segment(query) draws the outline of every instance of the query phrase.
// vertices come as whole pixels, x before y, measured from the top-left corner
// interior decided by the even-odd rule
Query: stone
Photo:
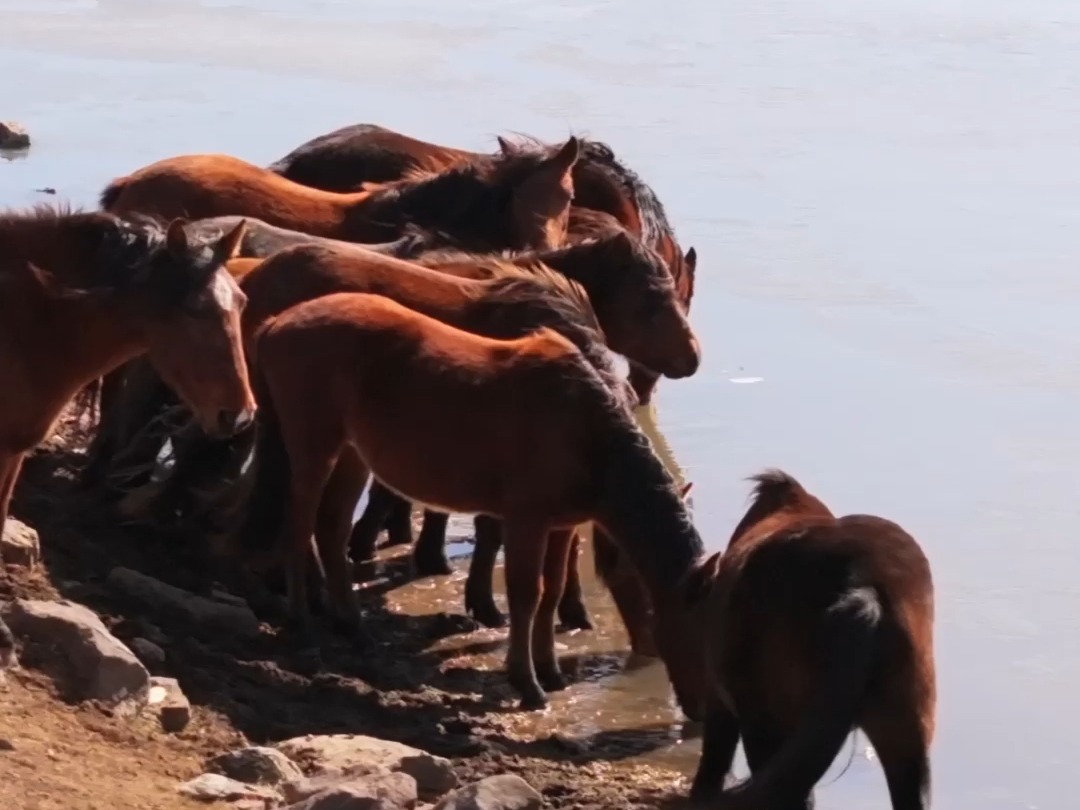
[[[334,770],[322,772],[309,777],[304,777],[283,783],[279,787],[287,803],[295,803],[300,802],[326,790],[344,783],[359,780],[363,777],[381,776],[391,773],[387,768],[375,765],[355,765],[343,770]]]
[[[31,142],[29,135],[23,126],[15,122],[7,121],[9,122],[0,122],[0,149],[24,149],[29,147]]]
[[[0,559],[4,564],[30,568],[37,564],[40,560],[40,539],[37,531],[23,522],[13,518],[8,518],[0,533]]]
[[[191,798],[207,802],[251,800],[249,799],[280,801],[280,795],[272,789],[264,786],[248,785],[218,774],[205,773],[177,787],[180,793]]]
[[[373,771],[382,768],[392,772],[402,772],[414,778],[417,784],[419,795],[425,797],[439,797],[457,786],[458,780],[449,760],[402,744],[361,735],[309,735],[288,740],[278,744],[277,748],[295,762],[314,764],[316,773],[343,771],[356,766],[365,767]]]
[[[490,777],[456,790],[445,797],[435,806],[434,810],[539,810],[543,803],[542,795],[518,775],[504,774]]]
[[[418,798],[416,781],[403,772],[392,772],[372,775],[345,782],[326,789],[296,804],[290,805],[289,810],[412,810],[416,807]]]
[[[124,714],[129,710],[133,713],[145,704],[150,684],[149,673],[132,651],[110,633],[97,615],[84,606],[68,601],[15,600],[2,614],[14,633],[38,644],[47,645],[60,651],[70,666],[74,681],[71,685],[79,698],[99,700]]]
[[[140,637],[136,637],[130,641],[129,646],[132,651],[141,662],[150,669],[164,665],[167,656],[162,648],[150,640]]]
[[[158,714],[162,728],[167,732],[174,733],[181,731],[191,722],[191,703],[181,689],[177,680],[172,678],[158,677],[152,677],[148,697],[148,705]]]
[[[107,577],[108,584],[136,600],[155,608],[171,612],[203,626],[230,634],[252,637],[259,635],[259,621],[249,607],[229,604],[194,594],[133,570],[121,567],[113,569]]]
[[[17,664],[17,659],[14,635],[6,623],[0,617],[0,674],[3,670],[15,667]]]
[[[276,749],[265,747],[249,747],[222,754],[211,759],[207,764],[209,770],[245,783],[275,786],[284,783],[303,781],[303,774],[299,767],[284,754]],[[288,802],[298,801],[287,796]]]

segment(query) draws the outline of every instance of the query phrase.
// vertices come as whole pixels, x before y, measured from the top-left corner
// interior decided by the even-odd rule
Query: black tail
[[[787,806],[807,796],[829,768],[855,724],[864,696],[874,658],[882,610],[878,594],[870,587],[850,589],[825,614],[821,630],[821,658],[823,665],[821,688],[809,707],[798,729],[764,768],[725,794],[733,807],[760,807]]]
[[[257,420],[257,434],[252,473],[254,477],[245,518],[238,533],[237,551],[245,556],[257,556],[263,563],[276,561],[282,525],[287,513],[290,482],[290,464],[280,425],[264,386],[253,380],[260,389],[257,394],[259,409]]]
[[[101,208],[106,211],[110,210],[116,202],[120,195],[126,187],[127,183],[127,178],[118,178],[109,183],[102,192],[99,199]]]

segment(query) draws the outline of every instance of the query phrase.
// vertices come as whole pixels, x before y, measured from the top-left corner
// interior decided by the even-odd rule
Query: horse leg
[[[354,563],[368,562],[374,558],[379,533],[383,525],[400,499],[397,495],[377,480],[372,479],[368,494],[368,502],[363,513],[352,530],[349,542],[349,553]]]
[[[9,512],[15,486],[21,467],[24,453],[20,452],[0,451],[0,533],[4,529]],[[2,549],[0,549],[0,565],[3,565]]]
[[[702,747],[698,768],[690,792],[690,798],[693,803],[705,806],[714,804],[722,791],[726,780],[731,771],[740,735],[738,719],[721,703],[708,706],[704,720]]]
[[[412,545],[414,541],[412,533],[412,503],[406,499],[398,496],[384,524],[387,532],[387,546]]]
[[[781,750],[790,736],[777,731],[771,724],[748,722],[744,720],[740,727],[746,759],[752,774],[759,774]],[[772,797],[773,803],[769,805],[770,810],[813,810],[814,804],[812,792],[804,796],[778,795]]]
[[[505,575],[510,617],[509,646],[506,662],[509,682],[521,695],[520,709],[534,710],[546,707],[547,699],[537,680],[532,653],[533,627],[541,596],[542,578],[548,534],[547,527],[536,521],[522,521],[508,520],[503,523],[505,549]]]
[[[558,615],[560,623],[568,629],[592,630],[593,626],[584,602],[580,578],[579,563],[581,536],[579,532],[573,531],[567,564],[565,585],[562,598],[558,606]]]
[[[544,560],[542,592],[534,624],[532,648],[538,680],[545,690],[550,692],[565,689],[567,684],[558,664],[555,647],[555,614],[562,598],[567,578],[567,567],[572,547],[577,534],[571,530],[558,530],[548,533],[546,554]]]
[[[357,453],[347,448],[340,456],[323,490],[316,517],[315,540],[325,577],[331,615],[335,622],[350,633],[358,643],[365,644],[370,640],[362,628],[360,613],[352,589],[352,579],[347,554],[347,549],[354,510],[368,478],[368,471]]]
[[[928,728],[932,726],[932,720],[922,722],[923,717],[933,717],[932,698],[911,700],[904,694],[889,699],[881,698],[880,703],[889,707],[888,715],[873,708],[866,713],[860,725],[873,747],[885,773],[893,810],[926,810],[930,805],[930,786],[929,735]],[[918,711],[928,705],[929,711]]]
[[[446,533],[450,514],[425,510],[423,524],[419,537],[414,548],[414,563],[417,574],[423,576],[446,575],[454,573],[445,551]]]
[[[593,550],[596,569],[599,578],[611,594],[628,635],[633,658],[658,658],[652,627],[652,614],[651,601],[644,589],[636,572],[614,542],[594,525],[593,540]]]
[[[492,589],[492,583],[497,555],[502,544],[501,524],[497,519],[483,515],[478,515],[474,518],[475,546],[465,587],[465,609],[467,614],[486,627],[495,628],[505,626],[505,618],[495,604]]]

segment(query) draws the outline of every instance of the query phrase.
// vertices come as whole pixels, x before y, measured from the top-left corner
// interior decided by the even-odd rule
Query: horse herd
[[[412,543],[411,504],[426,508],[413,559],[418,575],[450,573],[444,547],[448,513],[474,513],[477,545],[467,581],[466,610],[484,625],[504,623],[491,594],[496,553],[503,547],[509,616],[508,676],[525,710],[545,706],[546,693],[566,686],[555,653],[555,624],[590,628],[577,573],[581,525],[591,523],[597,571],[615,599],[635,651],[662,659],[683,713],[704,723],[702,756],[690,795],[695,802],[735,807],[803,808],[852,728],[864,730],[882,762],[894,810],[927,807],[936,695],[933,648],[933,589],[929,565],[917,542],[893,522],[867,515],[835,516],[791,476],[773,469],[756,476],[753,502],[723,552],[707,555],[676,483],[635,421],[633,408],[649,401],[659,377],[686,378],[698,371],[701,350],[688,318],[698,256],[680,247],[656,194],[603,143],[573,137],[560,144],[500,137],[496,153],[480,154],[423,142],[377,126],[357,125],[314,139],[265,169],[222,154],[168,158],[111,182],[101,194],[102,211],[85,213],[47,207],[0,215],[0,385],[0,504],[3,524],[24,454],[43,440],[70,400],[98,401],[99,421],[82,479],[89,488],[149,491],[147,514],[200,521],[214,542],[210,562],[258,601],[284,582],[289,620],[302,630],[315,607],[362,645],[367,639],[352,589],[386,527],[390,543]],[[727,784],[740,738],[751,770],[749,780]],[[156,462],[168,442],[175,460],[162,479]],[[353,510],[370,479],[368,507],[354,527]],[[629,360],[628,380],[615,373],[612,352]],[[0,663],[13,644],[0,621]],[[182,404],[194,420],[168,421]]]

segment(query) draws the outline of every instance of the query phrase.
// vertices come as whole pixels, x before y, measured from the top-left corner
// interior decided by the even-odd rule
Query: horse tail
[[[122,193],[127,187],[129,181],[128,177],[116,178],[108,184],[102,192],[100,196],[100,205],[103,210],[108,211],[113,207]]]
[[[878,592],[869,586],[848,589],[824,614],[820,637],[822,669],[819,690],[812,700],[799,727],[772,759],[758,772],[726,793],[733,807],[766,807],[781,806],[807,796],[829,768],[855,724],[864,698],[876,652],[882,613],[882,608]]]

